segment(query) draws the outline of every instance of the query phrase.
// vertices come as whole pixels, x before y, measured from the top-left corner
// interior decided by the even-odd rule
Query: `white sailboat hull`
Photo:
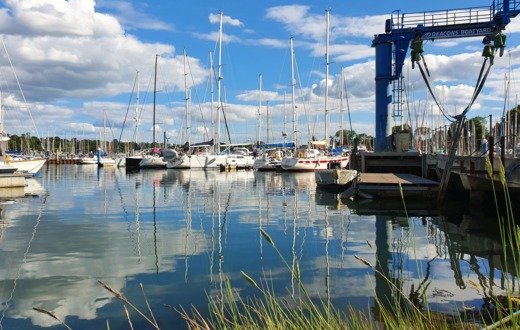
[[[244,155],[227,154],[217,155],[210,154],[200,155],[184,155],[172,160],[167,163],[167,168],[174,169],[220,169],[222,166],[227,167],[238,168],[236,169],[252,168],[253,164],[253,160],[252,156]]]
[[[340,168],[344,168],[348,165],[349,161],[349,156],[318,156],[320,157],[308,158],[300,158],[296,157],[292,158],[283,158],[281,162],[281,166],[284,171],[306,172],[311,172],[320,169]]]
[[[34,174],[38,173],[41,168],[42,168],[46,161],[46,159],[21,159],[17,160],[12,160],[5,163],[2,161],[0,161],[0,166],[3,165],[15,167],[17,169],[16,172],[32,174],[34,175]]]

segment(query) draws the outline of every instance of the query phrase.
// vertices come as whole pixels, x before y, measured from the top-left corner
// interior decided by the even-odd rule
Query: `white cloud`
[[[239,20],[226,15],[222,15],[222,23],[225,24],[238,27],[242,27],[245,25]],[[220,23],[220,14],[215,14],[211,13],[208,18],[211,24],[215,24]]]
[[[205,33],[193,33],[193,36],[201,40],[205,40],[210,41],[217,42],[219,37],[219,32],[217,31],[213,31],[215,32]],[[239,43],[243,41],[240,38],[236,36],[223,33],[222,34],[222,42],[225,43]]]
[[[126,27],[130,29],[142,29],[171,31],[175,28],[171,24],[161,21],[156,17],[152,17],[146,14],[144,10],[145,3],[137,3],[135,4],[129,1],[117,0],[97,0],[96,5],[100,8],[108,8],[116,11],[115,17]],[[138,8],[134,7],[138,5]]]
[[[283,40],[271,38],[261,38],[259,39],[251,39],[247,40],[247,43],[251,45],[260,46],[265,46],[273,48],[288,48],[289,44],[288,40]]]
[[[236,98],[241,101],[254,102],[259,102],[260,94],[259,90],[248,90],[250,91],[245,91],[237,95]],[[265,107],[265,101],[282,101],[283,99],[283,95],[280,95],[276,92],[263,90],[261,94],[262,102],[263,102]]]
[[[46,0],[8,0],[4,2],[8,8],[11,16],[8,20],[7,33],[12,34],[16,34],[20,33],[44,36],[56,36],[60,37],[104,35],[111,35],[122,32],[121,27],[115,18],[100,13],[96,13],[94,7],[95,3],[94,0],[69,0],[71,1],[59,0],[54,1]]]
[[[135,70],[140,71],[141,89],[150,88],[153,77],[155,54],[161,54],[158,66],[158,85],[163,93],[170,90],[184,89],[183,70],[183,57],[175,54],[175,49],[172,45],[157,43],[145,43],[131,35],[127,35],[116,18],[95,11],[94,1],[90,0],[54,1],[50,0],[34,1],[6,1],[7,8],[0,9],[0,27],[4,32],[3,42],[13,65],[12,68],[4,51],[0,52],[0,64],[1,88],[5,98],[11,95],[13,99],[22,100],[21,95],[14,77],[13,70],[21,83],[24,96],[29,100],[31,112],[43,107],[46,112],[44,118],[35,119],[44,123],[53,117],[55,113],[61,114],[60,121],[74,121],[73,116],[85,114],[81,104],[81,100],[108,97],[130,92],[135,78]],[[190,73],[194,84],[198,84],[206,79],[208,73],[198,59],[189,57]],[[72,99],[75,104],[62,102],[60,106],[44,105],[44,102],[59,102],[64,99]],[[126,108],[126,104],[122,104],[120,108]],[[17,125],[13,120],[10,124]]]

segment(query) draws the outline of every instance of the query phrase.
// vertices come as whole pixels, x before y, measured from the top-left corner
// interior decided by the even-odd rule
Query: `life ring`
[[[298,151],[298,156],[299,158],[303,158],[304,156],[304,152],[300,151],[299,153]]]
[[[6,164],[10,164],[12,160],[11,156],[7,154],[5,157]]]

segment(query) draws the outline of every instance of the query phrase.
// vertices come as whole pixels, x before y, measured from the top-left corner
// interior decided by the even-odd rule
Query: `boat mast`
[[[188,77],[187,68],[187,57],[186,50],[185,48],[183,53],[184,57],[184,73],[185,95],[185,103],[186,133],[186,139],[189,146],[191,143],[191,133],[190,135],[191,127],[191,121],[189,107],[190,96],[189,93],[187,75]]]
[[[138,135],[139,117],[140,115],[139,110],[140,94],[139,75],[139,71],[137,71],[136,76],[137,93],[136,96],[136,107],[135,111],[136,115],[135,124],[135,129],[134,140],[137,144],[138,142]]]
[[[156,53],[155,62],[154,79],[154,83],[153,102],[153,124],[152,129],[153,135],[152,144],[152,148],[154,148],[156,143],[156,116],[156,101],[157,73],[157,63],[159,55],[157,54]]]
[[[325,90],[324,113],[324,118],[325,126],[324,131],[325,129],[324,135],[325,141],[328,141],[328,90],[329,68],[329,45],[330,33],[329,29],[330,23],[330,8],[326,12],[326,36],[325,59],[325,65],[326,69],[325,80]]]
[[[344,89],[343,70],[343,66],[341,69],[339,86],[340,90],[340,135],[339,133],[340,141],[340,146],[344,146],[344,141],[343,122],[343,103]]]
[[[221,100],[221,80],[223,79],[222,74],[222,40],[223,18],[223,12],[220,12],[219,35],[218,40],[219,38],[218,69],[217,92],[217,129],[215,143],[217,153],[220,153],[220,116],[222,103]]]
[[[2,103],[2,96],[0,91],[0,135],[3,135],[4,131],[4,123]]]
[[[214,101],[214,95],[213,74],[213,53],[211,50],[209,54],[210,66],[210,77],[210,105],[211,121],[211,125],[213,141],[215,141],[216,137],[215,122],[215,116],[213,107]]]
[[[297,137],[296,116],[295,95],[295,90],[296,82],[294,76],[294,54],[293,37],[291,37],[290,40],[291,65],[291,78],[292,100],[292,109],[293,121],[292,119],[293,138],[295,145],[295,150],[297,146]]]
[[[262,74],[259,74],[259,106],[258,110],[257,127],[257,146],[260,146],[261,126],[261,117],[262,97]]]
[[[266,104],[266,133],[267,135],[266,139],[266,143],[269,144],[270,142],[270,131],[269,110],[269,102],[267,99]]]
[[[283,125],[283,131],[282,135],[283,135],[284,142],[283,146],[286,147],[286,136],[287,138],[286,129],[286,120],[287,122],[286,113],[286,95],[287,97],[285,90],[284,92],[284,96],[283,113],[284,120]]]

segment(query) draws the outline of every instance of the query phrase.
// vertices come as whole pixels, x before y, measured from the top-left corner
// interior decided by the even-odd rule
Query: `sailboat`
[[[131,154],[126,156],[117,163],[118,167],[138,168],[143,157],[140,153],[135,153],[138,146],[137,144],[138,138],[138,134],[140,115],[139,103],[140,99],[139,70],[136,73],[136,79],[135,83],[136,87],[136,94],[135,115],[134,120],[135,124],[133,138],[133,145]]]
[[[12,157],[6,153],[7,148],[7,144],[10,139],[8,135],[4,130],[4,125],[3,110],[1,102],[1,95],[0,98],[0,150],[1,154],[0,165],[0,173],[14,173],[12,172],[23,173],[32,176],[38,173],[45,163],[46,159],[35,158],[25,157]]]
[[[166,162],[162,157],[160,148],[156,147],[156,137],[155,133],[156,123],[156,104],[157,82],[157,63],[159,55],[157,53],[155,59],[154,82],[153,105],[153,123],[152,125],[153,135],[151,153],[143,157],[139,164],[141,168],[166,168]]]
[[[259,171],[275,171],[281,170],[281,159],[288,154],[289,150],[294,148],[294,143],[286,143],[285,141],[282,143],[270,143],[269,138],[270,134],[269,119],[269,105],[267,102],[266,113],[266,126],[267,130],[266,135],[266,144],[262,146],[262,153],[254,160],[253,169]],[[260,112],[262,96],[262,75],[260,75],[259,103],[258,126],[260,127],[261,123]],[[258,137],[257,141],[260,141],[260,128],[257,135]],[[285,113],[285,95],[284,97],[284,115]],[[285,138],[285,127],[282,134]],[[284,120],[284,126],[285,124],[285,118]]]
[[[117,164],[116,163],[115,159],[107,155],[106,151],[99,147],[96,154],[97,162],[98,167],[105,167],[114,166]],[[106,112],[104,112],[103,123],[103,143],[99,145],[104,145],[106,150],[106,141],[107,141],[106,136]]]
[[[246,148],[230,147],[220,153],[220,113],[222,110],[221,87],[222,73],[222,40],[223,12],[220,13],[219,38],[218,77],[217,82],[217,114],[215,134],[213,139],[207,142],[191,145],[187,144],[187,154],[181,155],[168,162],[167,167],[181,169],[181,168],[200,169],[212,169],[233,168],[237,169],[244,168],[252,168],[253,164],[253,157]],[[188,94],[186,91],[186,104],[187,118],[189,118],[189,101]],[[214,153],[209,150],[212,147],[214,148]]]
[[[209,149],[213,147],[213,141],[204,142],[195,144],[191,144],[190,95],[187,78],[188,74],[187,69],[187,54],[185,49],[183,55],[184,69],[185,99],[185,116],[186,142],[183,148],[185,152],[175,154],[174,158],[167,162],[166,167],[170,169],[180,169],[203,168],[205,167],[206,155],[210,153]],[[211,61],[211,54],[210,59]],[[210,77],[211,79],[211,72]]]
[[[296,150],[296,154],[291,157],[284,157],[281,162],[282,169],[286,171],[293,171],[297,172],[304,171],[314,171],[320,169],[344,168],[349,164],[350,155],[341,155],[337,156],[328,154],[327,150],[328,144],[328,133],[327,129],[328,121],[328,90],[329,68],[329,56],[328,52],[330,33],[330,11],[326,10],[326,46],[325,57],[326,61],[325,92],[324,118],[325,130],[325,139],[321,141],[311,141],[308,146],[301,147],[300,149]],[[295,123],[294,86],[294,54],[292,38],[291,39],[291,56],[293,105],[293,134],[296,134]]]

